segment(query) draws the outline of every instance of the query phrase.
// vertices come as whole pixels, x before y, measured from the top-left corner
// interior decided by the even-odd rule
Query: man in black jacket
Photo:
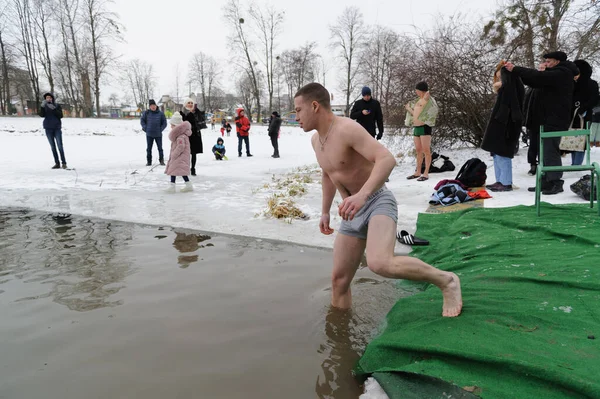
[[[44,118],[43,127],[45,130],[47,138],[51,147],[55,163],[52,169],[60,169],[59,158],[59,152],[62,162],[62,168],[66,170],[67,166],[66,159],[64,153],[62,138],[62,124],[63,112],[61,106],[56,103],[54,95],[51,93],[45,93],[38,114]]]
[[[282,122],[281,118],[277,111],[273,111],[271,117],[269,124],[268,133],[271,140],[272,145],[274,149],[273,158],[279,158],[278,140],[279,132]]]
[[[355,102],[350,114],[350,118],[355,120],[368,131],[370,135],[378,140],[382,138],[384,129],[383,124],[383,118],[380,103],[371,97],[371,89],[366,86],[362,88],[362,99]],[[376,122],[379,133],[376,135]]]
[[[567,60],[567,55],[559,50],[544,55],[546,69],[542,71],[516,66],[510,62],[505,65],[506,69],[522,79],[523,83],[534,89],[540,89],[539,96],[541,115],[540,121],[545,132],[560,131],[568,130],[571,120],[571,108],[574,85],[574,77],[579,73],[577,67],[571,62]],[[561,166],[560,137],[545,139],[544,144],[544,165],[549,166]],[[547,195],[556,194],[563,191],[562,172],[546,172],[542,181],[542,193]],[[530,187],[528,191],[535,191],[535,187]]]

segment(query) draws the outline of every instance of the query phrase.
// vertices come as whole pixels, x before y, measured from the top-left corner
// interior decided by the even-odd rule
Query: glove
[[[41,104],[42,109],[44,106],[45,108],[46,103],[47,104],[46,100],[43,100]]]

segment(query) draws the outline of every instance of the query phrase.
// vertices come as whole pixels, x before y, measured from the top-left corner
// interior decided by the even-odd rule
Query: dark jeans
[[[551,138],[544,139],[544,166],[562,166],[561,154],[561,150],[559,149],[561,137],[557,137]],[[561,179],[563,175],[563,172],[546,172],[543,179],[545,181],[548,183],[553,183],[556,181]],[[548,128],[545,132],[558,131],[565,130],[567,129],[554,129]]]
[[[242,142],[246,143],[245,144],[246,150],[246,154],[249,155],[250,153],[249,140],[249,136],[238,136],[238,155],[240,155],[241,157],[242,151]]]
[[[55,164],[59,164],[59,152],[60,154],[60,158],[63,164],[66,164],[66,159],[64,153],[62,138],[62,133],[61,129],[46,129],[46,136],[51,147],[53,155],[55,162]],[[58,151],[56,150],[58,145]]]
[[[171,176],[171,183],[175,183],[176,179],[176,176]],[[184,182],[188,182],[189,180],[188,176],[182,176],[182,177],[184,181]]]
[[[528,134],[529,138],[529,145],[527,157],[529,165],[537,165],[539,156],[539,127],[536,129],[527,129]]]
[[[159,154],[159,160],[163,162],[164,158],[162,143],[162,136],[160,137],[154,137],[146,136],[147,142],[147,162],[150,163],[152,162],[152,153],[153,143],[156,141],[157,146]]]
[[[278,137],[276,136],[272,136],[270,137],[272,145],[274,149],[274,155],[278,156],[279,155],[278,142]]]

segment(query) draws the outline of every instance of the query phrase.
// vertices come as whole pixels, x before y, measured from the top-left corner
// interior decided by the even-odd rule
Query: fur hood
[[[176,126],[171,128],[171,130],[169,134],[169,140],[173,142],[181,135],[191,136],[192,132],[191,129],[191,125],[189,122],[185,121],[179,125]]]

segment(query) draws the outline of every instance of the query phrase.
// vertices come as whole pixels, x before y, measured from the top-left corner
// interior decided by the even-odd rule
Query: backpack
[[[487,178],[486,170],[488,166],[478,158],[472,158],[467,161],[461,168],[458,173],[455,179],[459,181],[469,188],[474,187],[479,187],[484,186]]]

